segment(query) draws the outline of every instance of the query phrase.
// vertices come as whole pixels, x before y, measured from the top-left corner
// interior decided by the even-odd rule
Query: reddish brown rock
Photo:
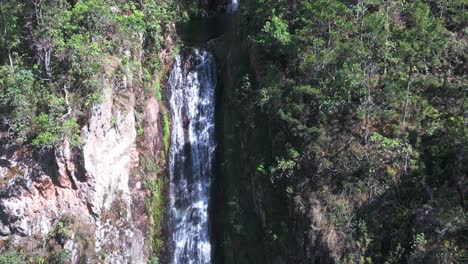
[[[152,154],[153,156],[157,156],[157,151],[160,147],[159,123],[160,109],[159,103],[157,102],[156,98],[152,97],[147,102],[145,110],[144,124],[144,139],[145,145]]]

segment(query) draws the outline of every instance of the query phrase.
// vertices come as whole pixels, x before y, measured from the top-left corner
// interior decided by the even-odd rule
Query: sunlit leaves
[[[288,30],[288,26],[287,22],[278,16],[276,15],[272,15],[268,21],[265,24],[262,30],[263,32],[267,34],[272,38],[277,41],[281,44],[284,45],[288,44],[291,40],[291,37]]]

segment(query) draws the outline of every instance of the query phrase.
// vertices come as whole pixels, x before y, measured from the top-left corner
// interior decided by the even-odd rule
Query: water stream
[[[238,10],[238,0],[232,0],[230,4],[228,6],[227,12],[229,13],[233,13]]]
[[[216,74],[216,68],[213,56],[208,51],[193,49],[177,57],[169,79],[170,103],[172,115],[172,123],[171,144],[169,161],[170,177],[170,192],[172,236],[172,264],[211,264],[211,249],[208,216],[208,210],[210,199],[210,188],[213,171],[213,163],[215,147],[214,132],[214,122]]]

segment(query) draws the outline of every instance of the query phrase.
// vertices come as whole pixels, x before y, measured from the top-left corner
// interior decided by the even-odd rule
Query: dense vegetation
[[[305,0],[245,0],[240,15],[240,32],[250,48],[251,71],[246,71],[236,91],[237,103],[235,107],[242,112],[238,132],[243,134],[241,153],[249,153],[250,175],[228,199],[234,205],[230,212],[232,224],[230,239],[248,240],[249,223],[237,215],[249,208],[238,209],[243,186],[253,184],[255,205],[264,223],[267,253],[272,255],[267,262],[282,259],[288,263],[305,261],[352,263],[463,263],[467,258],[466,194],[467,190],[467,88],[468,20],[466,3],[462,0],[444,1]],[[241,261],[248,263],[253,259],[251,254]]]
[[[54,147],[65,138],[69,138],[75,144],[79,144],[79,123],[84,124],[89,107],[101,100],[103,85],[100,79],[107,70],[117,64],[118,69],[114,76],[107,76],[114,79],[139,71],[143,65],[145,85],[149,85],[153,75],[160,69],[158,58],[165,32],[170,24],[175,20],[176,9],[174,1],[155,0],[135,1],[91,0],[70,1],[60,0],[45,1],[33,0],[29,1],[0,1],[2,35],[0,39],[0,102],[2,125],[7,132],[7,136],[19,143],[31,142],[38,147]],[[142,62],[137,59],[141,49],[140,39],[144,40],[145,58]],[[155,88],[147,87],[150,91]]]
[[[226,263],[310,263],[462,263],[467,261],[467,145],[467,94],[468,14],[465,0],[400,0],[388,1],[366,0],[244,0],[239,15],[239,41],[249,50],[242,54],[249,65],[238,65],[233,98],[229,97],[232,114],[224,131],[226,154],[224,168],[232,174],[223,178],[226,187],[225,223],[222,242]],[[0,2],[0,139],[19,144],[32,144],[38,148],[54,148],[66,138],[76,145],[80,144],[79,128],[86,123],[90,107],[102,100],[103,78],[119,80],[125,75],[142,73],[137,89],[143,99],[154,94],[159,101],[163,99],[160,80],[154,77],[162,70],[158,54],[164,44],[164,35],[176,18],[185,21],[202,14],[195,1],[149,0],[9,0]],[[146,184],[151,193],[145,205],[147,213],[153,218],[153,246],[156,251],[162,250],[161,232],[164,198],[164,180],[149,176]],[[141,173],[154,176],[162,171],[151,156],[144,153],[140,161]],[[21,263],[27,256],[21,252],[0,254],[0,263]],[[164,148],[167,153],[169,143],[169,122],[167,113],[163,111]],[[50,262],[67,257],[68,252],[58,251],[41,258]],[[140,127],[137,134],[141,137],[144,130]],[[110,77],[108,68],[115,68]]]

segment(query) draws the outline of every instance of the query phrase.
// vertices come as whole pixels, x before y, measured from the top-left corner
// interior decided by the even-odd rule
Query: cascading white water
[[[185,57],[177,56],[174,67],[169,77],[170,103],[172,115],[172,127],[170,155],[170,192],[173,253],[172,264],[211,264],[211,249],[208,218],[208,211],[211,179],[213,172],[213,162],[215,146],[214,135],[214,98],[216,82],[216,68],[213,56],[208,52],[194,49]]]
[[[232,13],[238,10],[238,0],[231,0],[231,3],[229,4],[227,9],[228,13]]]

